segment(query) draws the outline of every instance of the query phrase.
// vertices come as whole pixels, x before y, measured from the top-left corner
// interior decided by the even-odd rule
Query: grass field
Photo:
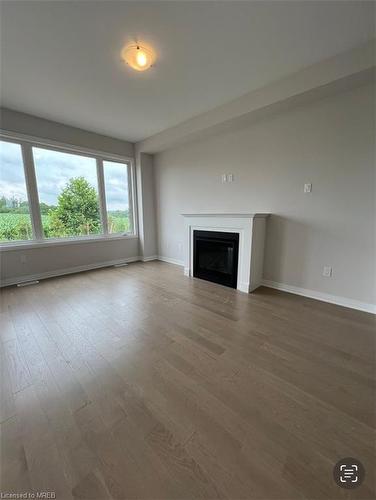
[[[0,241],[21,240],[25,240],[32,239],[33,236],[30,215],[28,214],[4,213],[0,213]]]
[[[30,214],[7,213],[0,213],[0,241],[28,240],[33,238],[32,229]],[[118,212],[108,212],[108,224],[110,233],[118,233],[127,232],[130,230],[129,223],[129,218],[126,213],[117,211]],[[49,215],[42,215],[42,223],[46,237],[48,237],[49,219]],[[61,237],[66,236],[62,234]]]

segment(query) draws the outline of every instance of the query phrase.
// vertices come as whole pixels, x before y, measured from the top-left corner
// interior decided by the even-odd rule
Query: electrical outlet
[[[311,193],[312,191],[312,185],[311,183],[307,183],[305,184],[304,185],[304,193]]]
[[[332,277],[332,267],[330,266],[325,266],[323,267],[323,271],[322,275],[325,277]]]

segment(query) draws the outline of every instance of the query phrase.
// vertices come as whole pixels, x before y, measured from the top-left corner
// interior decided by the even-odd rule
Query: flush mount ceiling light
[[[154,52],[150,47],[146,47],[145,44],[131,44],[124,47],[121,54],[123,59],[129,66],[138,71],[144,71],[150,68],[153,64],[155,60],[155,56]]]

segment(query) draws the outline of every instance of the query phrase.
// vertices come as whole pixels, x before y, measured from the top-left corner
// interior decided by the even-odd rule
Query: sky
[[[24,201],[27,197],[21,150],[20,146],[16,144],[0,141],[0,197],[4,196],[7,198],[15,197]]]
[[[58,195],[72,177],[84,176],[93,187],[98,191],[95,159],[41,148],[33,147],[34,162],[38,188],[39,201],[51,205],[56,205]],[[0,140],[0,196],[8,198],[15,197],[22,200],[27,200],[25,179],[20,145]],[[107,210],[124,210],[128,208],[127,172],[124,164],[104,161],[104,169]]]

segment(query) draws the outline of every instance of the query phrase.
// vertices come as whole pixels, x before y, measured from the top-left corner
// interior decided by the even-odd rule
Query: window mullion
[[[35,240],[42,240],[44,236],[43,233],[42,221],[41,217],[37,187],[32,149],[32,145],[25,143],[21,143],[24,167],[24,168],[30,213],[34,236]]]
[[[101,221],[103,234],[108,235],[108,223],[105,190],[104,176],[103,167],[103,161],[100,157],[96,159],[97,170],[98,188],[99,198],[99,202]]]

